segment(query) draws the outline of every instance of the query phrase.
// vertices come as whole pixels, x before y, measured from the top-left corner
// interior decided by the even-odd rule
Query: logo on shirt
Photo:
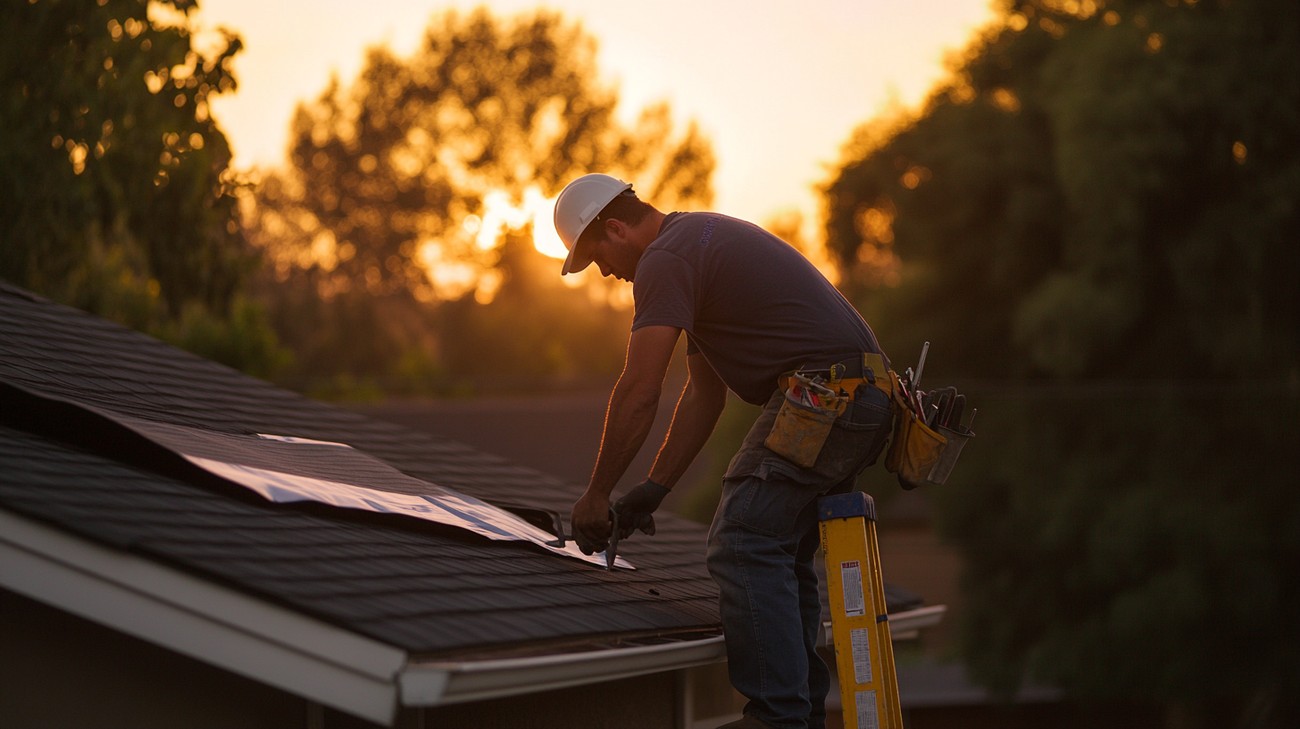
[[[717,224],[721,218],[717,216],[713,216],[708,218],[702,231],[699,243],[702,246],[707,246],[710,242]]]

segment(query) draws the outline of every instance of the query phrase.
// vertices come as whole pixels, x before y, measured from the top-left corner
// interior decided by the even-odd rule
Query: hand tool
[[[949,394],[945,391],[941,390],[931,391],[932,403],[932,409],[929,413],[927,419],[927,424],[932,428],[943,424],[944,412],[948,406],[949,398]]]
[[[911,411],[924,421],[924,412],[921,397],[923,393],[914,390],[910,380],[911,368],[908,368],[906,375],[898,379],[899,388],[902,393],[904,401]]]
[[[605,552],[607,570],[612,571],[617,557],[617,549],[620,538],[619,519],[618,511],[611,507],[609,511],[612,529],[608,545]]]
[[[952,413],[955,401],[958,396],[956,388],[949,386],[936,391],[938,393],[939,411],[935,419],[935,425],[947,427],[950,427]]]
[[[914,388],[919,388],[921,381],[923,370],[930,345],[930,341],[925,341],[923,346],[915,372],[915,376],[912,380],[912,384]]]
[[[964,394],[957,394],[953,399],[953,404],[951,409],[951,413],[946,422],[947,427],[959,430],[962,426],[962,420],[966,399]]]

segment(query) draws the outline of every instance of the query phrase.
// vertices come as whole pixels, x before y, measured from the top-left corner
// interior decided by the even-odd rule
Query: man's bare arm
[[[712,433],[726,402],[726,387],[702,354],[696,353],[688,358],[689,378],[676,407],[668,433],[651,470],[650,479],[671,489],[694,460]]]
[[[583,534],[589,541],[600,544],[608,539],[611,527],[608,515],[610,494],[642,446],[654,421],[664,378],[681,330],[667,326],[649,326],[634,330],[630,336],[625,367],[611,395],[596,463],[586,493],[575,503],[572,514],[572,526],[575,534]]]

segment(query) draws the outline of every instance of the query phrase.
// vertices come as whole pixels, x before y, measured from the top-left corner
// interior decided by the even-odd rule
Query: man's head
[[[562,274],[580,271],[595,261],[603,274],[631,281],[641,253],[657,233],[657,224],[651,232],[647,225],[649,216],[657,211],[651,206],[637,198],[630,184],[604,174],[588,174],[574,180],[565,187],[556,202],[554,220],[556,230],[569,252],[562,269]]]

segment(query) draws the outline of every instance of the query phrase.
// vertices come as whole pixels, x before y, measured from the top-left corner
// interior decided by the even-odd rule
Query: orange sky
[[[812,222],[819,215],[813,186],[824,181],[854,127],[899,104],[915,106],[945,73],[945,56],[964,46],[972,33],[994,17],[989,0],[656,0],[646,4],[611,0],[552,0],[543,4],[580,23],[601,43],[598,62],[602,75],[619,86],[627,119],[653,100],[668,99],[681,123],[693,118],[709,136],[718,155],[715,209],[762,223],[780,211],[799,210]],[[382,43],[405,55],[413,49],[431,16],[448,8],[485,5],[501,16],[536,8],[537,0],[494,0],[490,2],[417,2],[413,0],[201,0],[199,27],[227,26],[242,35],[246,49],[235,59],[240,91],[216,100],[213,107],[236,152],[235,167],[274,166],[282,161],[293,105],[322,91],[333,72],[348,84],[361,67],[365,47]]]

